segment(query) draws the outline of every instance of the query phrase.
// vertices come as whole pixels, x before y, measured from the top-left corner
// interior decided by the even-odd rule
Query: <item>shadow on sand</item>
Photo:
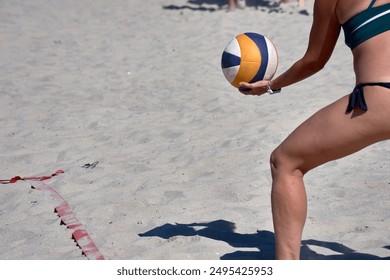
[[[225,6],[227,9],[227,0],[187,0],[187,4],[179,6],[177,5],[164,5],[163,8],[167,10],[182,10],[186,9],[195,11],[214,12],[223,9]],[[276,0],[275,1],[271,0],[246,0],[246,7],[253,7],[256,9],[264,9],[262,8],[268,9],[269,12],[279,12],[281,11],[279,2]]]
[[[185,224],[166,224],[144,233],[139,234],[140,237],[157,237],[167,239],[177,236],[199,236],[228,243],[231,246],[237,248],[253,248],[255,251],[237,251],[232,253],[226,254],[221,257],[222,260],[273,260],[275,255],[274,248],[274,234],[269,231],[258,231],[255,233],[249,234],[235,233],[235,224],[231,222],[223,220],[217,220],[213,222]],[[339,243],[314,240],[302,240],[301,259],[308,260],[371,260],[390,259],[390,257],[383,258],[373,255],[360,253]],[[335,252],[334,254],[326,255],[319,254],[312,250],[310,246],[322,247]],[[390,250],[390,245],[383,247]]]

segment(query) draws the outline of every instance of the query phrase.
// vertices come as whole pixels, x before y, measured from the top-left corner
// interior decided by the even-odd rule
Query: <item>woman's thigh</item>
[[[322,109],[304,122],[285,139],[274,153],[277,159],[282,162],[274,162],[274,164],[284,164],[286,168],[295,169],[299,169],[304,173],[317,166],[329,161],[349,155],[364,148],[373,143],[390,138],[390,90],[376,87],[365,88],[365,96],[369,109],[366,113],[358,109],[347,115],[345,111],[348,101],[348,95]]]

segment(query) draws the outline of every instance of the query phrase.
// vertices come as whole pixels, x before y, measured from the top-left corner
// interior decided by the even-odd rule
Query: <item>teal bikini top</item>
[[[345,41],[346,45],[352,49],[367,40],[377,35],[386,31],[390,30],[390,3],[385,4],[380,6],[374,7],[373,6],[376,0],[373,0],[367,9],[354,16],[342,25],[345,35]]]

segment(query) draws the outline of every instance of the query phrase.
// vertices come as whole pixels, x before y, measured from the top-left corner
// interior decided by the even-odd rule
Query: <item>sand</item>
[[[296,2],[280,5],[265,1],[247,1],[246,9],[228,13],[225,1],[148,0],[86,1],[13,0],[0,2],[0,179],[5,180],[17,176],[45,176],[62,169],[64,173],[44,181],[64,198],[106,259],[121,260],[179,259],[185,260],[248,259],[272,259],[274,255],[272,218],[270,207],[270,176],[268,160],[271,152],[296,126],[319,109],[349,92],[354,84],[350,50],[344,45],[342,34],[331,59],[324,70],[309,79],[284,89],[280,95],[257,97],[242,96],[226,81],[220,68],[221,51],[236,34],[249,31],[261,33],[272,39],[278,49],[280,60],[279,74],[304,54],[312,17],[312,0],[305,1],[305,7],[299,9]],[[389,142],[374,145],[354,155],[321,166],[306,176],[309,204],[308,217],[303,238],[302,259],[389,259],[390,213]],[[0,259],[50,259],[67,260],[88,259],[72,238],[73,230],[63,226],[54,210],[58,203],[34,181],[18,181],[13,184],[0,184]]]

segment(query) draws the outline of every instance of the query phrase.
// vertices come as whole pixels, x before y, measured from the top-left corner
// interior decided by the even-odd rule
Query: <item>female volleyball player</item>
[[[307,203],[303,177],[308,171],[329,161],[344,157],[360,150],[371,144],[390,138],[390,0],[316,0],[314,4],[314,17],[307,50],[303,57],[294,64],[288,70],[272,81],[260,81],[252,84],[244,83],[240,84],[240,90],[243,94],[260,95],[280,89],[304,79],[321,70],[331,56],[342,27],[345,33],[346,43],[352,50],[356,83],[354,91],[322,109],[304,122],[277,147],[271,155],[272,187],[272,207],[276,244],[276,259],[298,259],[300,255],[300,247],[302,232],[305,223]]]

